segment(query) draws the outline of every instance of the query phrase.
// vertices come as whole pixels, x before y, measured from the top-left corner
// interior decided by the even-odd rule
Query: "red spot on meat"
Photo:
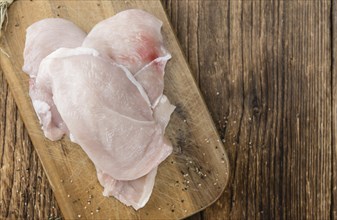
[[[158,45],[158,42],[154,39],[145,35],[141,34],[140,37],[140,45],[137,49],[137,52],[140,56],[143,61],[148,62],[149,62],[155,59],[159,56],[158,49],[156,46]]]

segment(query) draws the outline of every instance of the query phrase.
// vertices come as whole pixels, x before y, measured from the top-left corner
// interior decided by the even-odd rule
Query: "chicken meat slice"
[[[160,99],[163,94],[164,86],[164,70],[167,62],[171,57],[171,55],[165,55],[167,56],[157,58],[145,66],[139,71],[134,75],[135,79],[140,83],[146,92],[153,108],[156,106]]]
[[[161,34],[161,30],[162,22],[154,16],[142,10],[136,9],[131,9],[120,12],[114,16],[100,22],[94,26],[85,39],[82,46],[85,47],[94,48],[100,52],[101,54],[109,57],[116,62],[126,67],[130,72],[134,74],[156,58],[167,55],[168,53],[163,45],[163,38]]]
[[[96,167],[97,171],[97,176],[100,183],[104,187],[103,196],[113,196],[126,205],[132,207],[137,210],[143,207],[148,201],[152,193],[153,188],[158,167],[153,168],[149,173],[144,176],[137,179],[133,180],[126,181],[116,180],[107,174],[103,172]],[[165,131],[171,116],[176,106],[172,105],[164,94],[160,99],[158,104],[154,110],[154,116],[155,120],[159,123],[163,131]]]
[[[73,23],[67,20],[59,18],[47,18],[34,23],[27,28],[26,33],[26,38],[24,52],[24,60],[23,71],[30,75],[30,77],[36,77],[38,72],[39,67],[41,60],[57,49],[61,47],[73,48],[81,46],[86,36],[86,33]]]
[[[125,68],[99,56],[97,50],[86,48],[71,49],[61,48],[48,56],[41,62],[35,85],[39,92],[46,94],[52,94],[53,100],[61,116],[68,128],[73,141],[80,145],[98,169],[116,180],[134,180],[144,176],[159,165],[172,151],[172,147],[169,141],[164,138],[164,132],[161,125],[155,121],[146,93],[130,72]]]
[[[132,206],[136,210],[137,210],[145,206],[151,196],[155,181],[157,170],[157,166],[146,175],[135,180],[126,181],[122,181],[116,180],[112,178],[108,175],[101,171],[102,170],[97,169],[97,176],[100,183],[104,188],[103,195],[107,197],[109,196],[113,196],[117,199],[123,203],[128,206]]]
[[[23,71],[27,73],[31,77],[30,81],[29,92],[30,97],[31,97],[34,109],[40,121],[45,136],[51,140],[59,140],[68,130],[57,110],[52,98],[51,94],[36,92],[35,79],[37,75],[41,60],[52,52],[61,47],[75,48],[81,45],[86,35],[86,33],[70,21],[59,18],[47,18],[37,22],[28,27],[26,33],[26,39],[24,53],[24,62]]]

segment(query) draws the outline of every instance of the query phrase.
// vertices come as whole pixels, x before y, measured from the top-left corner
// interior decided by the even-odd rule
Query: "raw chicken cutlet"
[[[41,60],[52,52],[61,47],[65,47],[72,48],[80,46],[86,36],[86,33],[71,22],[67,20],[59,18],[47,18],[35,23],[28,28],[26,32],[26,39],[24,53],[24,62],[23,71],[27,73],[30,77],[30,86],[29,94],[32,100],[34,108],[42,125],[43,130],[46,137],[52,140],[59,140],[68,130],[57,110],[52,98],[52,94],[44,94],[40,93],[35,90],[35,80]]]
[[[107,32],[102,40],[90,37],[84,38],[72,39],[66,43],[62,43],[62,36],[59,41],[59,47],[64,47],[47,56],[40,64],[41,59],[31,64],[39,67],[38,73],[33,73],[24,67],[28,74],[32,76],[30,88],[30,95],[46,136],[52,140],[57,140],[65,133],[69,135],[72,141],[79,144],[96,166],[99,183],[104,187],[103,196],[113,196],[123,203],[136,209],[142,208],[148,201],[152,192],[158,165],[173,151],[170,143],[164,136],[165,129],[175,108],[163,94],[164,82],[164,71],[166,63],[171,57],[169,53],[164,48],[160,31],[162,23],[155,17],[143,11],[134,9],[122,12],[96,25],[90,33],[94,36],[101,32],[103,28],[114,29],[114,32]],[[30,65],[29,59],[35,54],[46,55],[54,51],[56,46],[47,47],[47,51],[35,41],[30,40],[29,36],[34,36],[31,32],[27,31],[26,47],[33,45],[37,51],[25,53],[25,67]],[[70,22],[76,28],[69,28],[67,37],[79,35],[79,28]],[[128,24],[134,26],[134,31],[123,31]],[[138,22],[135,18],[143,17],[143,22]],[[45,42],[49,35],[42,35]],[[39,21],[31,26],[39,26]],[[104,48],[107,44],[114,43]],[[79,47],[82,43],[83,39],[83,47]]]
[[[23,71],[30,75],[30,77],[36,77],[41,61],[48,55],[57,49],[62,47],[71,48],[82,46],[81,45],[87,34],[73,23],[67,20],[59,18],[49,18],[38,21],[27,28],[26,33],[26,39],[24,51],[24,60]]]
[[[171,153],[173,147],[165,140],[160,124],[155,121],[148,103],[147,97],[141,86],[126,69],[104,58],[98,56],[98,52],[93,49],[85,48],[68,49],[62,48],[49,55],[42,61],[36,81],[36,87],[42,92],[53,95],[53,99],[61,116],[69,129],[72,141],[79,144],[98,168],[115,179],[122,180],[132,180],[143,176],[149,172]]]
[[[152,15],[144,11],[135,9],[131,9],[129,10],[123,11],[107,19],[102,21],[95,25],[83,42],[83,47],[95,48],[97,50],[102,54],[106,55],[116,62],[125,66],[133,75],[146,65],[157,58],[168,54],[163,45],[163,39],[161,33],[162,21],[161,21]]]

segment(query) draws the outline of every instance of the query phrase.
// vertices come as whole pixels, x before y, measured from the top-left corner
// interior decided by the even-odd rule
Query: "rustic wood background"
[[[243,1],[235,0],[162,0],[165,8],[219,132],[223,139],[230,161],[232,174],[228,188],[220,199],[206,210],[188,219],[253,219],[257,218],[274,219],[337,219],[337,149],[336,144],[337,118],[337,2],[333,0],[266,1],[248,0]],[[0,218],[61,219],[62,217],[46,177],[23,124],[12,96],[2,72],[0,72]]]

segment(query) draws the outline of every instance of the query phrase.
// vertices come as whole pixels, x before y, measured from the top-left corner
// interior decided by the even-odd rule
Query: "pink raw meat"
[[[30,75],[32,77],[36,77],[41,60],[52,52],[61,47],[74,48],[80,46],[87,34],[73,23],[67,20],[59,18],[48,18],[39,21],[33,24],[27,28],[26,33],[26,39],[24,53],[24,62],[23,71]]]
[[[146,92],[153,108],[155,120],[161,124],[163,132],[168,123],[171,115],[175,108],[163,94],[164,84],[164,71],[167,61],[172,57],[164,47],[160,30],[162,25],[162,22],[150,14],[144,11],[135,9],[131,9],[119,13],[114,16],[99,23],[90,31],[83,43],[83,47],[94,47],[104,55],[112,60],[125,66],[134,74],[136,79],[142,86]],[[104,173],[104,181],[99,181],[105,187],[104,195],[112,195],[122,201],[122,198],[129,198],[128,202],[124,201],[125,204],[131,204],[134,208],[141,207],[146,198],[150,196],[155,179],[155,174],[145,178],[147,182],[134,180],[140,190],[136,192],[133,190],[134,186],[130,185],[133,182],[123,182],[114,180],[111,176]],[[98,171],[98,177],[100,180],[103,176]]]
[[[161,21],[152,15],[142,10],[135,9],[131,9],[120,12],[114,16],[100,22],[94,26],[84,41],[82,46],[96,49],[102,54],[107,56],[116,62],[126,67],[133,75],[150,62],[159,57],[167,55],[168,53],[164,47],[161,32],[162,21]]]
[[[45,136],[52,140],[59,140],[64,134],[68,132],[67,126],[63,122],[52,99],[51,94],[43,93],[35,90],[35,79],[37,75],[41,60],[52,52],[61,47],[66,47],[73,48],[81,45],[86,35],[87,34],[71,22],[67,20],[59,18],[48,18],[39,21],[31,25],[26,32],[26,39],[24,53],[24,62],[23,71],[31,76],[29,94],[32,100],[34,109],[38,116],[44,132]]]
[[[147,174],[156,167],[172,152],[171,144],[163,137],[164,132],[161,125],[154,120],[147,96],[140,85],[126,69],[117,65],[106,59],[99,57],[97,51],[87,48],[77,48],[75,49],[59,49],[48,56],[42,61],[36,81],[36,86],[39,90],[51,94],[59,112],[69,129],[72,140],[81,146],[98,169],[117,180],[134,180]]]

